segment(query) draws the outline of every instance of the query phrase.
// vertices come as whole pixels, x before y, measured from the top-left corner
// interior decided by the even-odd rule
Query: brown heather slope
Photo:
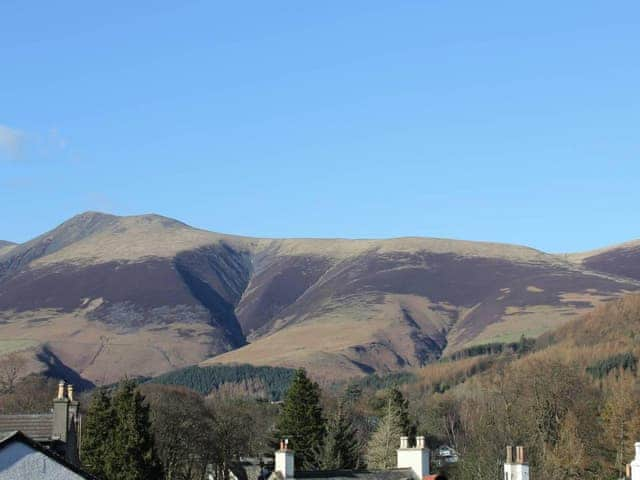
[[[576,267],[552,256],[518,247],[460,243],[413,239],[409,242],[386,245],[383,241],[343,258],[276,255],[269,258],[269,268],[254,275],[237,311],[239,319],[251,341],[249,345],[213,358],[204,363],[254,363],[270,365],[303,366],[334,376],[356,375],[364,371],[387,371],[423,364],[439,356],[473,344],[516,340],[522,335],[535,336],[564,323],[602,302],[639,287],[633,280],[614,279]]]
[[[569,259],[586,268],[619,276],[640,280],[640,241],[634,241],[604,249],[580,254],[569,255]]]
[[[521,246],[422,238],[405,238],[386,240],[257,239],[206,232],[158,215],[123,217],[90,212],[75,217],[40,237],[0,253],[0,352],[20,349],[41,352],[95,382],[110,382],[125,374],[153,375],[194,363],[244,362],[269,365],[306,366],[318,376],[347,377],[373,371],[389,371],[421,364],[472,344],[518,339],[522,334],[535,337],[606,301],[640,288],[640,281],[607,273],[598,273],[575,261]]]
[[[245,340],[233,311],[248,281],[249,257],[241,248],[229,250],[223,236],[197,230],[175,221],[158,216],[120,217],[88,212],[73,218],[55,229],[0,256],[0,338],[4,340],[29,340],[37,343],[35,350],[45,346],[65,364],[93,381],[112,381],[126,373],[148,375],[195,363],[208,356],[240,346]]]

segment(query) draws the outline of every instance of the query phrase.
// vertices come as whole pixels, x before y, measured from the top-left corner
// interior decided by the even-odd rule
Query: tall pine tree
[[[384,399],[385,399],[382,415],[386,415],[387,402],[390,402],[393,408],[397,413],[399,417],[399,423],[404,435],[411,437],[415,436],[416,430],[415,425],[412,424],[409,417],[408,401],[404,397],[401,391],[396,387],[391,387],[386,390]]]
[[[149,416],[149,406],[144,404],[144,397],[137,391],[135,381],[125,380],[120,385],[112,401],[117,427],[113,436],[113,455],[110,462],[108,474],[110,480],[143,480],[157,478],[161,475],[161,468],[155,452]]]
[[[107,478],[108,460],[111,455],[111,451],[113,440],[113,434],[115,430],[115,417],[110,398],[105,388],[100,388],[94,394],[89,405],[84,426],[83,435],[83,439],[81,447],[81,460],[86,469],[98,477],[103,478]]]
[[[335,412],[330,417],[327,423],[326,433],[323,444],[318,450],[318,455],[317,455],[319,467],[324,470],[348,469],[352,469],[356,468],[358,461],[359,447],[355,428],[352,423],[351,419],[343,402],[340,402]]]
[[[143,396],[137,391],[135,382],[126,379],[120,385],[115,394],[110,397],[105,389],[98,390],[91,401],[83,434],[82,461],[87,469],[104,480],[143,480],[161,477],[161,469],[155,453],[149,418],[149,407],[145,405]]]
[[[298,369],[295,375],[290,388],[287,392],[281,412],[277,422],[277,433],[280,438],[288,438],[295,452],[296,468],[309,469],[317,469],[319,465],[317,454],[322,445],[325,429],[325,423],[320,402],[320,389],[317,383],[312,381],[308,378],[304,369]]]

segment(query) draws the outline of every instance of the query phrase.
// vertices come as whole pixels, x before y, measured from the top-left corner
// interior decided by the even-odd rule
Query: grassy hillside
[[[522,246],[428,238],[403,238],[384,240],[309,239],[258,239],[208,232],[165,217],[150,215],[123,217],[87,211],[28,242],[15,246],[0,256],[0,338],[35,342],[33,351],[44,347],[81,376],[97,383],[116,381],[122,374],[152,376],[191,365],[242,364],[308,368],[319,380],[349,379],[375,372],[382,374],[415,368],[478,345],[516,342],[523,336],[535,338],[610,300],[640,289],[640,280],[615,274],[612,269],[591,270],[588,255],[581,259],[552,255]],[[629,252],[608,262],[630,265]]]

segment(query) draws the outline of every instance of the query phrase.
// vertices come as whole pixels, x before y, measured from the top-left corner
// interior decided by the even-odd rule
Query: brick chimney
[[[291,479],[295,478],[294,458],[294,451],[289,449],[289,443],[287,438],[280,441],[280,446],[279,450],[275,452],[275,472],[279,472],[282,476],[283,479]]]
[[[425,445],[425,440],[424,436],[416,436],[416,447],[410,448],[408,442],[408,437],[404,436],[400,438],[400,447],[397,451],[397,468],[411,468],[414,480],[421,480],[429,474],[429,452]]]
[[[524,447],[520,446],[515,446],[515,460],[514,457],[514,451],[512,446],[507,446],[506,451],[506,460],[504,466],[504,480],[529,480],[529,466],[525,459]]]

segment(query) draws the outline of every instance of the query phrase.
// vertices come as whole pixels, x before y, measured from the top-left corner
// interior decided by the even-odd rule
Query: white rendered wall
[[[529,466],[526,464],[504,464],[504,480],[529,480]]]
[[[294,455],[293,451],[289,450],[280,450],[275,452],[275,471],[280,472],[285,479],[290,478],[294,478]]]
[[[631,463],[631,480],[640,480],[640,441],[635,444],[635,459]]]
[[[427,475],[429,475],[429,452],[427,449],[407,448],[402,448],[397,450],[397,468],[411,468],[415,479],[422,480]]]
[[[0,480],[16,480],[20,479],[39,480],[84,480],[82,477],[49,457],[25,444],[16,441],[3,448],[0,452]]]

